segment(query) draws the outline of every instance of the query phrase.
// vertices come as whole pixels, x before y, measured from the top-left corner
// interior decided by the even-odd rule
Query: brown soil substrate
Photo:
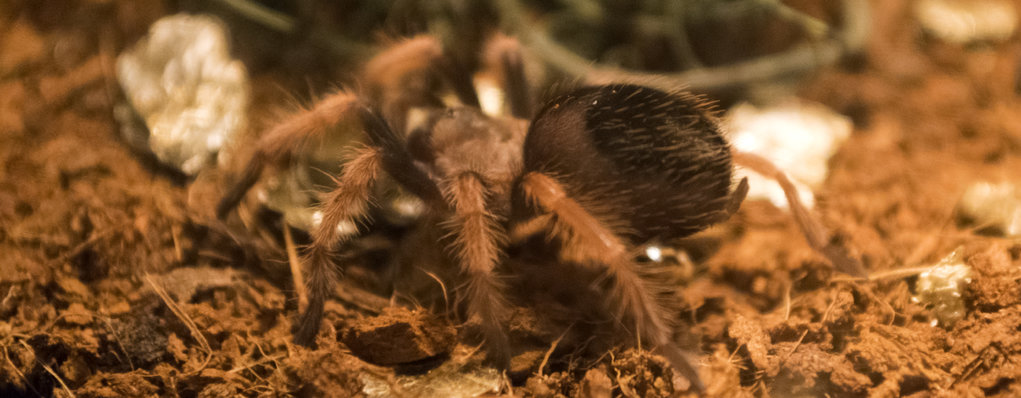
[[[358,395],[369,379],[386,382],[398,396],[400,377],[440,368],[479,369],[470,326],[461,327],[441,310],[389,308],[391,299],[378,296],[384,271],[354,266],[327,308],[327,323],[316,351],[293,345],[289,337],[297,306],[279,226],[272,216],[217,222],[211,212],[225,178],[217,174],[190,181],[127,148],[112,112],[121,99],[112,72],[115,55],[170,9],[159,1],[53,1],[0,3],[0,299],[0,396],[167,396]],[[1015,40],[1001,44],[959,47],[923,37],[911,19],[906,1],[873,1],[875,26],[866,54],[848,65],[817,74],[801,93],[854,118],[856,130],[830,163],[831,175],[817,195],[822,218],[862,259],[871,273],[935,262],[960,246],[974,278],[964,294],[968,314],[950,328],[930,326],[931,311],[911,301],[914,276],[855,282],[836,274],[809,248],[788,215],[764,202],[747,202],[733,220],[686,243],[698,249],[695,276],[684,280],[681,337],[697,348],[709,396],[1018,396],[1021,392],[1021,243],[958,225],[954,208],[965,187],[978,180],[1021,182],[1021,107],[1017,84],[1021,45]],[[509,330],[522,347],[509,374],[516,396],[666,396],[683,387],[660,358],[635,349],[589,346],[553,323],[535,316],[532,304],[519,310]],[[281,94],[294,87],[293,65],[252,66],[256,109],[274,109]],[[361,246],[386,246],[390,232],[379,232]],[[393,302],[414,302],[416,298],[394,297]]]

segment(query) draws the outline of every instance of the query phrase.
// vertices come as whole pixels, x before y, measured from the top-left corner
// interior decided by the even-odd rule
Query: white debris
[[[149,147],[161,161],[179,168],[186,174],[193,175],[210,163],[215,155],[244,125],[249,98],[248,78],[244,66],[229,56],[227,35],[222,24],[212,17],[177,14],[160,19],[150,28],[150,32],[133,47],[120,55],[117,60],[117,77],[130,103],[145,122],[150,132]]]
[[[656,262],[661,262],[663,255],[662,251],[659,246],[652,245],[646,246],[646,255],[651,261]]]
[[[965,218],[974,225],[985,228],[991,228],[1007,236],[1016,236],[1021,235],[1021,199],[1014,184],[1005,182],[997,184],[986,182],[978,182],[967,188],[959,203],[958,208],[961,216]]]
[[[398,375],[394,377],[385,377],[370,373],[364,373],[359,377],[363,384],[362,393],[369,397],[392,397],[397,396],[420,397],[473,397],[494,395],[500,391],[503,380],[500,372],[493,368],[481,366],[475,363],[464,364],[449,360],[424,374],[416,375]]]
[[[308,164],[304,162],[296,162],[291,167],[283,168],[272,174],[268,173],[263,182],[254,189],[260,202],[272,209],[281,213],[284,220],[287,224],[302,230],[308,231],[320,224],[323,216],[320,210],[315,205],[315,191],[316,183],[312,181]],[[347,235],[348,231],[339,231]],[[349,227],[355,230],[354,226]],[[342,227],[338,224],[338,229]]]
[[[405,194],[396,196],[390,201],[388,207],[391,211],[393,218],[397,218],[402,220],[406,220],[405,223],[410,222],[407,220],[417,220],[424,212],[426,208],[425,203],[417,197]]]
[[[1009,39],[1017,29],[1018,17],[1014,3],[1006,0],[918,0],[915,4],[914,11],[915,17],[926,32],[944,41],[959,44],[967,44],[977,42],[999,42]]]
[[[813,190],[820,188],[828,173],[827,161],[849,136],[853,126],[850,118],[839,114],[820,104],[793,98],[767,108],[759,108],[747,103],[737,105],[728,112],[725,119],[732,143],[737,150],[757,154],[771,161],[788,175],[799,191],[801,201],[810,209],[814,203]],[[787,208],[787,202],[782,189],[775,182],[749,170],[739,169],[736,178],[748,177],[750,186],[748,199],[767,199],[779,208]]]
[[[477,75],[474,79],[474,86],[478,94],[479,102],[483,113],[489,116],[497,117],[504,114],[505,100],[505,95],[504,91],[496,80],[485,75]]]
[[[932,326],[940,325],[946,327],[950,327],[965,316],[966,310],[961,292],[971,281],[971,268],[964,263],[960,248],[943,259],[930,269],[921,273],[915,285],[915,296],[912,297],[912,301],[930,307],[935,317],[932,322]]]

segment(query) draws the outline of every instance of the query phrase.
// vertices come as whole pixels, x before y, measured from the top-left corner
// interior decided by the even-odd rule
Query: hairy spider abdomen
[[[526,172],[539,172],[554,176],[564,184],[570,195],[603,220],[617,227],[637,241],[643,241],[656,237],[681,237],[697,232],[720,220],[730,199],[732,167],[730,150],[718,124],[699,100],[688,94],[667,92],[636,85],[618,84],[583,88],[553,100],[540,111],[530,127],[524,146],[524,167]]]

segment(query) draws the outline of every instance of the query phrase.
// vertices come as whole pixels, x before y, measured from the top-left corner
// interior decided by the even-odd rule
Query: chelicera
[[[383,173],[423,201],[432,221],[423,227],[440,229],[450,234],[448,252],[462,279],[458,293],[465,304],[465,318],[480,324],[488,360],[504,369],[512,356],[505,326],[511,310],[501,266],[509,247],[537,241],[553,249],[556,266],[596,268],[604,277],[600,286],[607,301],[601,304],[645,344],[659,352],[699,390],[701,386],[693,360],[672,341],[671,318],[635,260],[635,248],[653,239],[667,240],[687,236],[727,219],[737,210],[747,191],[746,181],[732,182],[734,156],[720,127],[703,100],[681,91],[666,91],[633,84],[613,84],[578,88],[548,102],[532,115],[520,48],[513,40],[502,37],[491,42],[486,54],[506,89],[511,116],[489,117],[479,110],[478,97],[432,38],[420,37],[397,44],[370,61],[364,74],[365,94],[338,91],[274,127],[262,137],[248,166],[220,203],[217,215],[224,218],[259,177],[265,165],[285,163],[303,143],[341,121],[357,120],[368,137],[368,145],[357,148],[321,205],[323,216],[301,258],[308,290],[308,305],[301,315],[294,337],[297,344],[312,346],[321,326],[325,301],[330,298],[341,272],[332,255],[339,245],[355,237],[336,228],[341,224],[356,224],[366,218],[374,186]],[[428,80],[439,76],[456,95],[462,105],[447,108],[428,92]],[[822,250],[828,247],[827,235],[807,218],[802,224],[814,246]],[[750,154],[750,165],[784,181],[783,174]],[[412,108],[428,110],[417,123],[407,116]]]

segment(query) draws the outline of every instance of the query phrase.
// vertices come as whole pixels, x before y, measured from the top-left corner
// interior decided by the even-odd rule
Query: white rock
[[[793,98],[763,109],[746,103],[737,105],[726,114],[725,123],[731,135],[731,141],[736,149],[765,157],[786,173],[798,189],[801,200],[810,209],[814,203],[813,190],[820,188],[828,173],[827,161],[848,137],[854,126],[850,119],[831,110],[823,105]],[[767,199],[779,208],[787,208],[787,202],[782,190],[775,182],[749,170],[739,169],[736,178],[749,177],[749,199]]]
[[[988,182],[978,182],[967,188],[958,205],[959,213],[974,225],[984,227],[992,228],[1007,236],[1016,236],[1021,235],[1021,203],[1016,186],[1011,183],[1002,183],[996,184]]]
[[[178,167],[186,174],[193,175],[206,166],[225,143],[229,142],[245,123],[250,91],[246,72],[242,63],[230,57],[226,31],[219,21],[212,17],[177,14],[160,19],[150,28],[150,32],[133,47],[120,55],[117,60],[117,77],[130,103],[145,122],[150,132],[149,147],[162,162]]]
[[[1003,0],[919,0],[915,3],[914,12],[915,17],[926,32],[945,41],[958,44],[966,44],[985,41],[997,42],[1009,39],[1017,29],[1018,17],[1014,3]]]
[[[912,297],[912,301],[926,306],[932,309],[935,318],[931,324],[932,326],[941,325],[945,327],[951,326],[966,315],[966,309],[961,292],[971,281],[971,268],[964,263],[960,248],[944,258],[930,269],[921,273],[915,284],[915,296]]]

